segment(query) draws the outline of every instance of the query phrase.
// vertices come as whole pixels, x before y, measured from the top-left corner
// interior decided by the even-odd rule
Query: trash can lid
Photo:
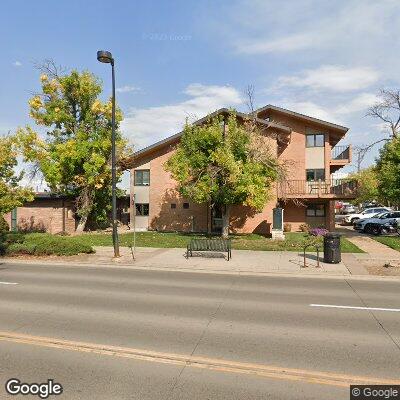
[[[338,233],[330,232],[329,231],[326,235],[325,233],[325,237],[334,238],[340,238],[342,235]]]

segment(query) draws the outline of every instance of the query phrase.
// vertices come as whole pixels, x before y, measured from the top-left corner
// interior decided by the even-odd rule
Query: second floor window
[[[324,147],[324,144],[325,138],[324,134],[307,134],[306,137],[306,147]]]
[[[134,173],[134,185],[137,186],[149,186],[150,184],[150,170],[135,170]]]
[[[325,180],[325,170],[323,169],[307,169],[306,172],[306,179],[308,182],[312,181]]]

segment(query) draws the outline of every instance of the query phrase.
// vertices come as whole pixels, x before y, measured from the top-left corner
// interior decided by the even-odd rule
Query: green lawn
[[[391,248],[396,249],[394,250],[400,251],[400,238],[399,236],[393,237],[381,236],[383,237],[373,237],[375,240],[386,245]]]
[[[231,235],[233,249],[248,250],[273,251],[279,251],[283,250],[290,251],[302,251],[301,244],[306,234],[298,232],[286,233],[286,241],[276,241],[256,234],[236,235]],[[138,232],[136,235],[136,246],[141,247],[178,248],[186,247],[187,243],[193,238],[204,238],[206,235],[196,234],[172,233],[148,232]],[[112,246],[112,241],[111,234],[99,234],[93,233],[79,236],[81,242],[93,246]],[[363,251],[343,237],[340,245],[343,253],[359,253]],[[133,233],[125,233],[119,235],[121,246],[130,246],[133,242]]]

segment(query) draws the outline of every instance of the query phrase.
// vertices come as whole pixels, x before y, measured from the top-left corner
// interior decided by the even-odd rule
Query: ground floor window
[[[323,204],[310,204],[307,206],[306,213],[307,217],[325,217],[325,205]]]
[[[136,205],[135,203],[136,211],[136,215],[139,216],[148,216],[149,214],[149,204],[147,203],[137,203]]]

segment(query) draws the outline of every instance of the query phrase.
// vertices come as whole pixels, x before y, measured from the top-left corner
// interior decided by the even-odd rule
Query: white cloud
[[[365,111],[379,100],[375,94],[369,93],[362,93],[351,99],[348,103],[341,104],[334,110],[335,114],[343,115],[365,110]]]
[[[323,65],[315,69],[308,69],[297,75],[293,76],[283,76],[278,79],[277,87],[288,87],[309,88],[315,90],[327,90],[341,92],[364,89],[377,81],[379,77],[378,72],[372,68],[366,67],[354,67],[346,68],[345,66],[335,65]]]
[[[19,61],[15,61],[14,63],[13,61],[13,66],[17,67],[21,67],[22,65],[23,64]]]
[[[175,104],[145,108],[133,108],[128,111],[127,116],[122,123],[121,128],[124,133],[138,149],[151,144],[161,139],[178,132],[182,129],[186,118],[191,122],[208,114],[222,107],[231,107],[238,106],[244,102],[239,93],[235,88],[228,86],[209,86],[196,83],[189,85],[183,92],[191,98]]]
[[[363,119],[368,108],[375,103],[378,99],[376,95],[371,93],[362,93],[354,97],[337,99],[327,104],[322,105],[314,102],[301,99],[296,100],[282,99],[275,102],[275,104],[296,112],[337,124],[343,124],[350,127],[354,127],[354,123],[349,123],[355,116],[358,120]],[[361,116],[357,115],[360,113],[361,111]]]
[[[286,52],[290,51],[301,50],[310,46],[316,44],[316,38],[313,37],[313,35],[306,33],[302,33],[270,40],[253,40],[239,41],[236,46],[239,53],[248,54],[261,54],[275,52]]]
[[[230,31],[230,38],[234,47],[238,53],[247,54],[286,53],[303,50],[319,51],[335,49],[340,49],[342,53],[347,52],[351,48],[357,51],[368,51],[377,45],[387,43],[395,32],[400,20],[400,3],[395,0],[382,0],[378,2],[370,0],[337,0],[333,8],[331,2],[322,2],[306,0],[300,0],[285,4],[278,0],[255,2],[252,7],[247,7],[244,1],[233,7],[228,16],[235,21],[235,29]],[[373,52],[369,56],[377,56]],[[229,32],[229,27],[224,29]]]
[[[140,88],[135,86],[126,85],[121,87],[116,88],[116,92],[121,93],[133,92],[137,92],[141,90]]]

